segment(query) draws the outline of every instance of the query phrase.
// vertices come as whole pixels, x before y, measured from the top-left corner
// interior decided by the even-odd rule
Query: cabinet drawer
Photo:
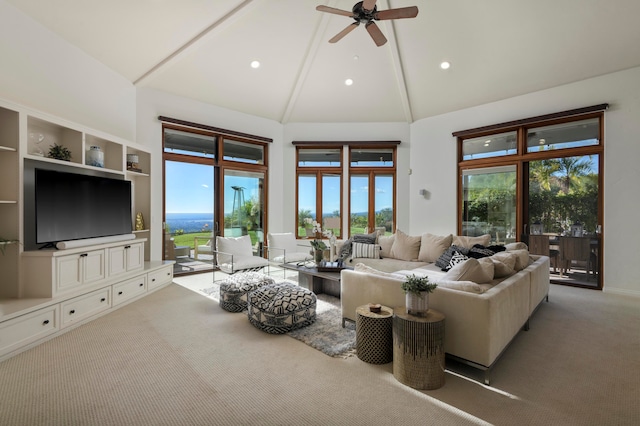
[[[95,291],[91,293],[68,300],[61,304],[61,324],[62,328],[110,308],[111,306],[111,287]]]
[[[13,319],[0,324],[0,355],[3,355],[58,331],[59,327],[58,322],[58,311],[59,305],[54,305]]]
[[[146,275],[141,276],[137,277],[112,286],[113,288],[112,292],[113,298],[113,307],[128,300],[146,292]]]
[[[147,282],[149,290],[152,290],[173,280],[173,266],[171,265],[158,270],[149,273]]]

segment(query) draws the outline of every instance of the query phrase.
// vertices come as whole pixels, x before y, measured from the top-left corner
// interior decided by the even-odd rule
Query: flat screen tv
[[[41,169],[35,169],[35,200],[36,244],[52,245],[58,242],[100,237],[128,234],[132,233],[132,216],[131,181]]]

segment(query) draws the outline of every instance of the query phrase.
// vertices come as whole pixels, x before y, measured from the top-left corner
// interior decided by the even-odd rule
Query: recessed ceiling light
[[[446,61],[443,61],[440,65],[441,69],[445,70],[450,68],[450,63]]]
[[[355,82],[350,78],[349,78],[345,80],[345,85],[350,86]]]
[[[260,66],[260,62],[256,60],[255,60],[251,62],[251,67],[255,69],[259,68]]]
[[[354,55],[353,59],[357,61],[359,58],[359,56],[358,55]]]

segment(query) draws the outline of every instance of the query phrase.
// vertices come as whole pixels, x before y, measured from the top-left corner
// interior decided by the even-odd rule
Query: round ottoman
[[[240,312],[247,309],[247,294],[251,291],[266,285],[274,284],[276,280],[264,274],[255,272],[242,272],[231,275],[220,283],[220,292],[219,303],[222,308],[230,312]]]
[[[248,296],[248,317],[251,323],[257,328],[270,334],[282,334],[312,324],[316,319],[316,295],[311,291],[297,285],[289,283],[283,283],[264,286],[250,292]]]

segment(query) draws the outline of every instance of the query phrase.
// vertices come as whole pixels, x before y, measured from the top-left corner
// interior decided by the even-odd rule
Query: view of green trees
[[[597,156],[583,156],[579,157],[568,157],[530,162],[530,191],[529,210],[532,223],[539,222],[543,224],[545,232],[561,233],[569,230],[573,223],[580,222],[588,232],[594,232],[597,224],[598,210],[598,180],[597,167],[592,166],[598,162]]]
[[[597,156],[587,156],[556,158],[529,162],[529,210],[530,224],[538,222],[542,224],[545,232],[561,234],[570,230],[572,224],[578,222],[582,224],[586,232],[594,232],[597,224],[598,192]],[[474,223],[481,227],[477,232],[488,232],[493,234],[497,228],[505,229],[507,233],[515,226],[515,211],[511,212],[515,207],[516,187],[516,172],[501,172],[474,175],[470,176],[465,187],[466,193],[465,229],[472,229]],[[500,220],[497,211],[504,215]],[[495,223],[503,219],[504,223]]]

